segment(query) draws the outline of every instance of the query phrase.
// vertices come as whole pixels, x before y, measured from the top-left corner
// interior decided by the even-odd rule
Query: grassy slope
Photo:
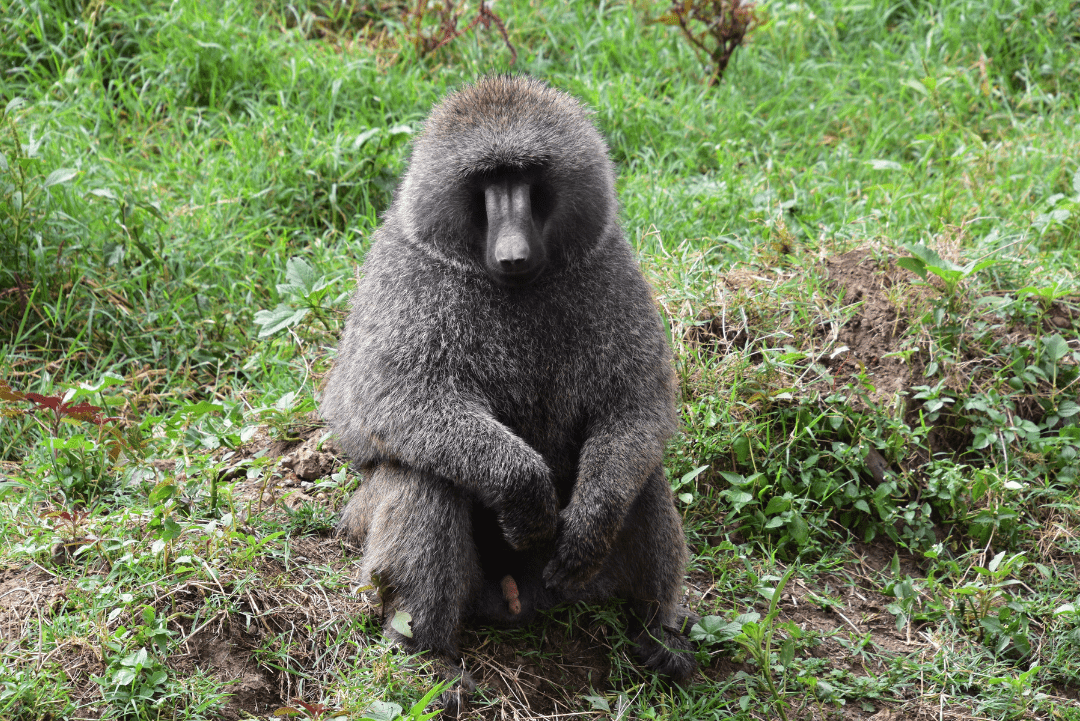
[[[684,391],[685,436],[673,448],[670,465],[695,549],[690,594],[701,612],[731,619],[762,599],[795,559],[798,606],[781,605],[791,661],[773,670],[783,689],[771,688],[751,654],[726,641],[701,652],[711,683],[675,694],[640,676],[613,651],[597,690],[630,699],[636,715],[769,717],[788,704],[824,715],[893,705],[994,717],[1077,713],[1078,619],[1076,457],[1077,263],[1080,204],[1080,31],[1075,4],[959,0],[946,3],[778,3],[716,89],[703,86],[700,63],[672,29],[644,24],[640,7],[501,5],[523,70],[546,78],[589,102],[618,162],[625,225],[669,315]],[[233,473],[220,484],[226,522],[210,523],[210,480],[242,455],[222,456],[261,426],[277,437],[305,413],[338,331],[351,275],[407,153],[408,136],[442,92],[487,70],[506,70],[508,54],[494,32],[462,38],[427,60],[362,41],[283,29],[279,14],[248,3],[119,3],[80,9],[59,3],[14,3],[0,32],[0,97],[5,105],[0,161],[0,377],[17,390],[56,393],[78,382],[118,382],[87,398],[141,423],[118,465],[83,424],[64,424],[55,452],[33,419],[13,415],[1,429],[0,543],[10,591],[43,565],[39,583],[65,589],[67,611],[29,603],[20,641],[0,654],[0,715],[211,715],[222,687],[211,671],[190,674],[188,634],[220,610],[241,614],[251,587],[300,588],[289,555],[301,532],[324,529],[351,479],[326,479],[317,499],[294,514],[250,512]],[[823,273],[820,260],[866,244],[878,278],[911,243],[926,243],[962,266],[961,258],[993,261],[951,289],[899,275],[887,299],[903,323],[892,347],[916,368],[904,405],[874,392],[881,380],[865,358],[838,366],[821,332],[859,312]],[[252,659],[281,672],[279,694],[362,708],[377,697],[411,705],[424,688],[378,645],[370,610],[333,634],[302,636],[320,654],[306,661],[293,637],[270,633]],[[330,607],[350,609],[342,568],[327,562],[312,572]],[[310,310],[287,330],[259,339],[258,310]],[[797,615],[807,606],[850,614],[852,594],[881,601],[848,621]],[[271,453],[244,462],[251,483],[270,484],[283,473]],[[72,565],[49,551],[71,536],[101,538]],[[95,512],[79,522],[48,515],[84,505]],[[202,592],[169,606],[167,588]],[[901,629],[905,645],[889,645],[891,627]],[[874,474],[871,447],[888,467]],[[84,645],[93,662],[70,661]]]

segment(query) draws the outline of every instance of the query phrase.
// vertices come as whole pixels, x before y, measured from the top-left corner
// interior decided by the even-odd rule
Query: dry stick
[[[839,611],[835,606],[832,610],[853,629],[861,636],[863,632],[852,622],[840,611]]]
[[[619,721],[627,710],[633,705],[633,703],[640,694],[643,688],[643,685],[639,685],[634,697],[624,704],[620,704],[618,700],[616,703],[618,711],[614,721]],[[620,696],[620,700],[625,697]]]
[[[195,556],[206,569],[212,580],[214,580],[218,587],[224,599],[228,597],[228,596],[218,578],[205,560],[198,556]]]
[[[255,613],[255,618],[262,623],[263,627],[272,635],[273,631],[270,627],[263,614],[254,600],[249,590],[245,588],[245,594],[246,594],[250,604]]]
[[[194,636],[223,615],[227,615],[227,612],[223,609],[221,609],[197,628],[192,630],[181,642],[181,643],[185,644]]]
[[[332,616],[334,612],[333,607],[325,591],[319,583],[308,573],[306,569],[301,569],[304,574],[315,586],[322,594],[326,603],[329,612]]]
[[[522,689],[518,680],[516,677],[512,678],[503,671],[504,667],[492,661],[483,662],[492,669],[503,679],[511,693],[519,704],[527,710],[531,711],[531,708],[526,699],[526,695]]]

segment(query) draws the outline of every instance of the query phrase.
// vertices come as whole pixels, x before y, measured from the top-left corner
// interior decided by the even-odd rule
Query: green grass
[[[358,481],[350,472],[302,480],[279,465],[293,438],[322,439],[307,415],[344,319],[353,275],[406,160],[410,136],[442,93],[487,71],[527,71],[579,96],[592,108],[619,167],[623,219],[673,335],[685,433],[672,444],[668,467],[693,550],[688,600],[705,617],[699,656],[705,676],[687,690],[667,688],[629,663],[613,609],[565,609],[525,632],[470,635],[465,661],[492,681],[476,708],[481,717],[579,712],[653,719],[868,716],[878,709],[976,718],[1080,718],[1080,540],[1078,370],[1080,366],[1080,8],[1074,1],[774,2],[717,87],[675,29],[647,22],[664,4],[499,2],[518,63],[493,29],[463,36],[429,56],[416,57],[411,26],[395,10],[344,2],[115,3],[12,0],[0,30],[0,431],[0,718],[212,718],[269,713],[297,698],[358,718],[378,700],[410,710],[433,686],[420,661],[386,649],[375,604],[355,594],[356,560],[326,535],[332,513]],[[30,414],[25,392],[57,397],[68,391],[121,421]],[[767,615],[773,588],[794,567],[773,619]]]

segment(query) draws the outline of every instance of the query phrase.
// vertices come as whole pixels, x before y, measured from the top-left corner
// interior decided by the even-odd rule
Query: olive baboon
[[[605,144],[584,109],[571,97],[527,76],[484,79],[445,98],[433,111],[416,141],[408,169],[369,251],[321,408],[345,451],[365,470],[363,482],[342,513],[339,529],[364,549],[363,573],[377,575],[385,607],[410,613],[412,638],[386,630],[409,651],[424,650],[457,665],[459,628],[465,622],[521,625],[540,610],[571,601],[619,598],[628,602],[638,655],[646,666],[681,682],[694,673],[695,660],[682,633],[691,614],[677,605],[687,556],[682,527],[661,467],[665,443],[676,429],[673,376],[664,330],[648,286],[618,224],[613,169]],[[452,716],[472,685],[466,672],[458,690],[443,700]]]

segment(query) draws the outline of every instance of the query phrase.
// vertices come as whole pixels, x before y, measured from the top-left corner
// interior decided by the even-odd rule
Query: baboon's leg
[[[357,506],[365,508],[367,517],[363,567],[364,575],[377,577],[381,595],[388,611],[386,633],[409,652],[429,651],[434,658],[440,675],[449,678],[461,677],[461,681],[442,695],[445,717],[454,717],[463,708],[475,684],[462,667],[458,645],[458,635],[465,613],[481,582],[480,570],[471,529],[470,502],[447,481],[407,469],[383,464],[370,474],[358,492],[364,494]],[[389,624],[398,610],[410,614],[411,639],[391,628]],[[343,524],[351,517],[343,514]]]
[[[636,644],[635,653],[643,665],[678,682],[686,681],[694,673],[696,662],[686,635],[696,619],[695,615],[679,605],[687,559],[687,554],[681,519],[675,509],[670,489],[659,467],[649,477],[641,493],[630,509],[613,549],[600,574],[586,588],[585,597],[614,597],[626,599],[631,613],[630,633]]]

